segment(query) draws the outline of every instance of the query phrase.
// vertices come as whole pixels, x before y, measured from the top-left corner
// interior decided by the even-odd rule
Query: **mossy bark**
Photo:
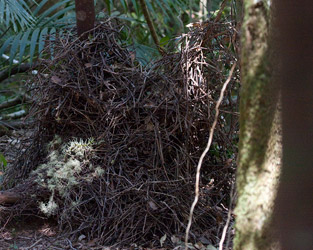
[[[279,249],[272,231],[272,216],[277,187],[279,178],[281,161],[281,132],[280,127],[279,96],[278,89],[273,82],[270,61],[271,56],[269,42],[269,11],[265,3],[261,1],[257,2],[250,0],[244,1],[244,18],[242,26],[241,68],[242,82],[240,109],[240,133],[239,152],[237,176],[237,186],[238,198],[237,205],[235,209],[236,219],[236,234],[234,242],[234,250],[275,249]]]

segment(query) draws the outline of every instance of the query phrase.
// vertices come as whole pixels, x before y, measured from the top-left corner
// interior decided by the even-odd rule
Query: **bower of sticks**
[[[237,60],[237,36],[233,24],[216,20],[196,25],[177,42],[176,52],[167,53],[160,60],[145,67],[139,64],[131,47],[124,46],[118,34],[126,27],[111,18],[98,24],[86,40],[78,39],[74,31],[65,36],[55,38],[46,51],[53,54],[53,59],[41,60],[39,73],[28,86],[34,102],[30,115],[37,121],[31,143],[22,151],[5,175],[2,191],[15,195],[15,202],[0,205],[0,214],[2,227],[18,216],[37,216],[51,218],[57,221],[61,231],[67,233],[74,238],[84,234],[88,239],[97,239],[104,245],[129,245],[133,243],[144,246],[173,246],[184,239],[191,206],[195,196],[195,180],[198,161],[207,144],[215,113],[215,107],[223,85],[228,79],[229,83],[220,107],[220,113],[211,148],[203,161],[200,178],[200,197],[194,212],[189,242],[216,245],[220,240],[231,204],[231,189],[234,183],[235,161],[237,150],[238,130],[239,68],[230,75],[230,70]],[[231,226],[228,231],[231,235]]]

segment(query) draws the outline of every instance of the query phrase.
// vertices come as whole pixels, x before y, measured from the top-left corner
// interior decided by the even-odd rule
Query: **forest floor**
[[[63,250],[67,249],[94,250],[103,249],[101,250],[124,249],[141,249],[148,250],[151,248],[144,248],[135,246],[131,246],[126,248],[108,247],[98,245],[97,239],[88,242],[84,239],[85,235],[81,235],[77,240],[71,240],[64,235],[60,234],[57,230],[57,225],[52,221],[45,220],[38,218],[34,218],[25,220],[21,219],[10,225],[4,229],[0,230],[0,250],[13,250],[17,249],[22,250]]]

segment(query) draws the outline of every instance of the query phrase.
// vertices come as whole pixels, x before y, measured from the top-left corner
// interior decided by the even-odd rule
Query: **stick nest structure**
[[[93,29],[93,36],[83,42],[74,34],[55,38],[53,46],[53,59],[42,60],[39,74],[31,86],[34,100],[32,116],[36,118],[36,132],[31,145],[20,156],[14,165],[7,171],[3,184],[3,188],[23,197],[14,204],[0,206],[1,219],[4,224],[17,215],[30,214],[55,218],[61,228],[75,237],[84,234],[88,239],[97,238],[103,244],[128,245],[132,243],[156,246],[160,245],[160,239],[167,234],[165,245],[174,246],[170,238],[183,239],[194,194],[195,172],[198,160],[207,143],[210,127],[213,121],[215,102],[231,67],[236,60],[235,30],[230,23],[209,22],[194,28],[182,37],[179,43],[181,50],[163,57],[160,61],[146,67],[140,66],[129,49],[125,48],[119,37],[122,27],[113,20],[106,20]],[[201,179],[201,193],[199,202],[196,208],[190,238],[194,242],[204,239],[214,245],[218,243],[229,204],[230,190],[234,177],[234,166],[228,161],[236,156],[236,143],[238,130],[237,107],[239,73],[236,69],[221,108],[221,115],[214,136],[212,149],[203,164]]]

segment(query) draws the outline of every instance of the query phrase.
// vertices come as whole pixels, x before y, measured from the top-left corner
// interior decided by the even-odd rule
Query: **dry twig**
[[[195,192],[195,197],[191,207],[186,231],[185,240],[185,249],[188,250],[188,242],[189,234],[192,222],[192,219],[195,207],[199,199],[199,194],[200,176],[200,172],[204,158],[208,152],[210,148],[213,138],[214,131],[217,124],[218,119],[219,115],[219,107],[223,99],[225,90],[226,90],[227,86],[231,79],[233,73],[236,66],[236,63],[234,63],[230,71],[229,75],[222,88],[221,93],[216,105],[215,110],[215,117],[212,126],[210,130],[209,139],[207,145],[200,158],[197,167],[196,175]]]
[[[34,139],[31,144],[7,173],[2,186],[17,193],[28,190],[27,198],[11,207],[1,210],[1,218],[7,218],[24,212],[36,214],[43,213],[38,207],[38,201],[47,204],[52,196],[56,205],[55,216],[61,228],[67,228],[73,236],[82,234],[86,235],[87,241],[98,237],[101,244],[112,244],[117,242],[121,245],[133,243],[158,245],[163,235],[183,235],[193,191],[193,181],[196,170],[190,166],[194,166],[202,153],[200,149],[208,142],[207,125],[213,123],[214,100],[218,99],[219,91],[227,77],[224,67],[230,67],[236,60],[236,54],[223,43],[224,39],[218,39],[213,35],[231,36],[234,30],[224,23],[216,23],[212,30],[212,35],[216,40],[216,48],[204,48],[200,46],[209,27],[198,27],[186,35],[186,40],[181,45],[182,51],[165,57],[150,68],[140,68],[127,49],[122,47],[118,36],[123,28],[113,20],[107,20],[93,30],[93,40],[82,41],[71,35],[54,39],[54,60],[44,60],[38,73],[33,94],[34,105],[30,114],[36,118]],[[221,106],[231,122],[227,124],[226,119],[220,119],[214,133],[220,157],[212,155],[204,160],[207,174],[201,181],[204,183],[194,215],[195,240],[203,235],[207,227],[213,231],[208,240],[217,243],[216,221],[212,215],[215,207],[223,200],[227,199],[230,188],[229,177],[233,175],[234,169],[227,167],[221,168],[220,164],[226,160],[227,149],[231,148],[234,137],[231,131],[237,131],[237,117],[232,115],[236,108],[229,92],[225,92],[226,100]],[[51,172],[64,173],[63,169],[71,155],[63,155],[65,145],[73,140],[74,136],[85,141],[92,137],[95,142],[88,152],[84,152],[79,170],[68,177],[56,179],[65,189],[58,189],[56,185],[51,185],[55,180]],[[56,134],[60,136],[63,145],[46,146]],[[51,150],[57,158],[59,164],[53,163],[53,167],[45,168],[43,164],[51,162]],[[236,92],[237,73],[231,80],[230,84]],[[69,179],[75,180],[70,188],[67,184]],[[217,182],[211,185],[210,178],[214,178]],[[168,241],[163,244],[172,245]]]

